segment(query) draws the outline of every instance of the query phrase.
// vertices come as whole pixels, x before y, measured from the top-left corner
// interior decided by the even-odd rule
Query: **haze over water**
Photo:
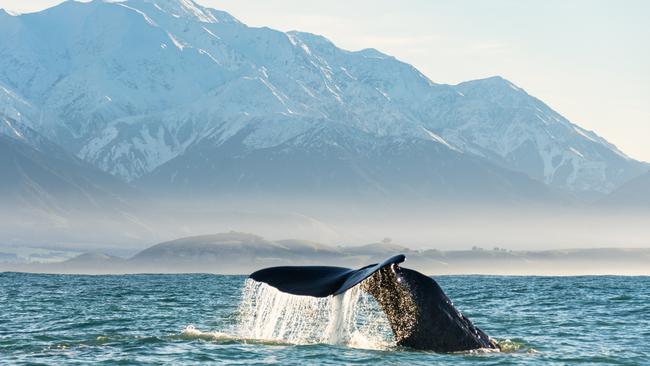
[[[323,364],[444,364],[465,365],[486,364],[548,365],[553,364],[638,365],[647,363],[650,356],[647,345],[650,334],[650,277],[538,277],[444,276],[436,278],[458,309],[509,350],[501,353],[438,354],[400,349],[392,346],[390,330],[382,326],[381,317],[364,296],[342,301],[344,310],[351,303],[356,304],[348,318],[357,318],[356,323],[344,319],[343,325],[355,323],[356,339],[342,332],[340,337],[323,339],[323,334],[311,335],[309,329],[288,329],[258,334],[274,337],[280,335],[290,339],[253,339],[246,329],[246,322],[252,319],[241,304],[251,293],[244,276],[194,275],[143,275],[109,276],[45,275],[2,273],[0,277],[0,363],[65,365],[94,363],[112,365],[198,364],[303,364],[308,362]],[[320,317],[299,321],[313,310],[314,300],[296,299],[291,314],[283,314],[270,325],[310,326],[312,330],[327,329],[327,308],[336,300],[323,300]],[[375,327],[363,327],[363,319],[376,319],[369,323]],[[374,341],[364,343],[358,339]]]

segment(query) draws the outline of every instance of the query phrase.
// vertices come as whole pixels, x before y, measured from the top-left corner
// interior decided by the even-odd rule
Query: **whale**
[[[359,286],[374,297],[387,318],[398,346],[441,353],[463,352],[481,349],[498,351],[499,347],[497,342],[476,326],[456,308],[435,280],[414,270],[402,267],[405,257],[402,253],[380,262],[357,269],[327,266],[285,266],[265,268],[250,274],[249,279],[267,284],[282,292],[294,295],[320,297],[337,296],[354,287]]]

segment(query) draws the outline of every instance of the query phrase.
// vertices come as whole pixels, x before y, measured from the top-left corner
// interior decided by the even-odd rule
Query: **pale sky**
[[[323,35],[344,49],[355,50],[372,47],[414,65],[435,82],[453,84],[468,80],[500,75],[522,87],[580,126],[595,131],[634,158],[650,162],[650,30],[650,1],[640,0],[493,0],[489,1],[389,0],[335,0],[321,1],[289,0],[196,0],[200,4],[226,11],[250,26],[266,26],[283,31],[300,30]],[[0,7],[17,12],[35,11],[56,4],[62,0],[0,0]]]

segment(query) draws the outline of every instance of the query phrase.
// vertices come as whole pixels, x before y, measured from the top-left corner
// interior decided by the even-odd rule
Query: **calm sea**
[[[83,364],[128,365],[205,364],[311,364],[334,365],[344,364],[465,365],[650,365],[650,277],[532,277],[446,276],[435,277],[458,308],[478,326],[506,346],[507,352],[496,353],[476,352],[460,354],[439,354],[396,348],[385,320],[373,299],[357,290],[339,299],[316,299],[288,296],[267,287],[253,284],[241,276],[197,275],[140,275],[106,276],[46,275],[2,273],[0,277],[0,364],[78,365]]]

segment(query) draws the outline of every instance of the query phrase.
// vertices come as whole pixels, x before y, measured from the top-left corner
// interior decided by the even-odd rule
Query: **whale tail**
[[[302,266],[273,267],[257,271],[250,275],[251,279],[268,284],[283,292],[296,295],[319,297],[336,296],[357,285],[372,295],[377,301],[387,317],[398,345],[423,350],[432,350],[438,352],[456,352],[483,348],[490,349],[498,349],[497,344],[456,309],[435,280],[416,271],[399,266],[405,259],[405,255],[396,255],[382,262],[354,270],[342,267]]]

